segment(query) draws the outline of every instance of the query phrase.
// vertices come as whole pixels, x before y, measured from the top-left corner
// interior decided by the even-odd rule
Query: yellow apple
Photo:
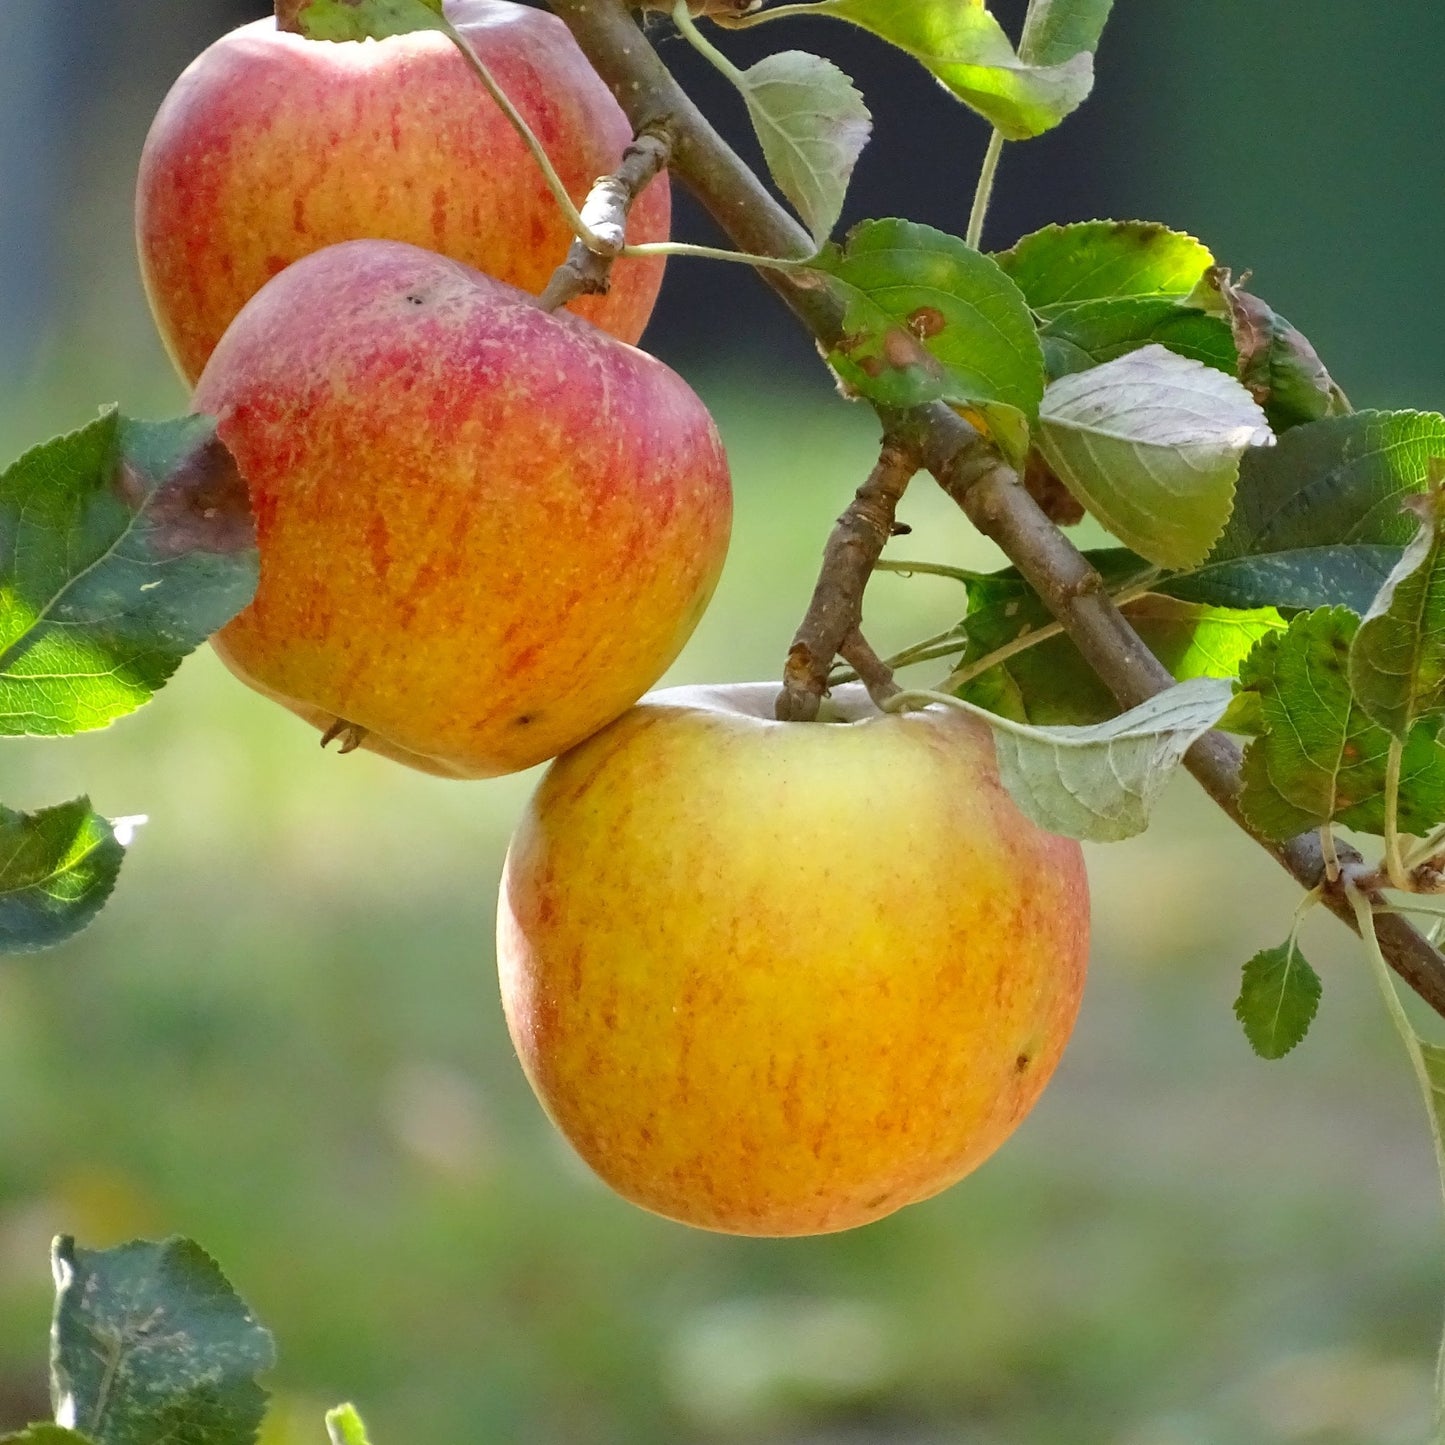
[[[1080,847],[1032,825],[1001,786],[987,725],[952,709],[883,716],[855,689],[838,691],[825,721],[783,724],[771,720],[775,684],[659,691],[551,766],[512,841],[500,894],[498,944],[502,998],[515,1047],[539,1099],[584,1160],[621,1195],[654,1212],[708,1229],[755,1235],[806,1235],[864,1224],[946,1188],[989,1156],[1030,1110],[1059,1061],[1079,1007],[1088,943],[1088,894]]]
[[[731,515],[729,475],[720,440],[702,400],[664,364],[568,313],[547,314],[526,294],[442,256],[396,242],[356,241],[318,251],[287,268],[248,302],[214,352],[194,395],[195,410],[213,414],[250,487],[261,560],[256,599],[213,640],[224,661],[248,683],[326,731],[340,722],[367,747],[423,770],[455,777],[493,776],[552,758],[617,716],[653,685],[683,645],[706,605],[725,558]]]

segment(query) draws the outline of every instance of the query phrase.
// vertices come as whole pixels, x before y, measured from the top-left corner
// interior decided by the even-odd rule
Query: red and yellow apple
[[[214,639],[221,657],[244,680],[325,730],[342,721],[372,749],[427,771],[466,778],[523,769],[577,743],[635,702],[675,657],[707,604],[725,556],[731,513],[729,476],[721,443],[703,402],[664,364],[569,314],[546,314],[526,294],[449,259],[398,242],[356,241],[326,249],[291,265],[247,303],[212,355],[193,398],[196,411],[213,414],[250,487],[261,553],[256,599]]]
[[[158,111],[142,154],[137,191],[137,243],[146,290],[164,341],[183,377],[193,383],[231,320],[269,278],[300,257],[335,243],[363,237],[404,241],[453,257],[530,292],[539,293],[567,252],[571,232],[519,137],[446,36],[430,30],[369,42],[323,43],[278,30],[273,19],[245,25],[214,43],[184,72]],[[632,133],[622,111],[559,20],[541,10],[503,0],[449,0],[446,10],[536,134],[579,204],[596,178],[615,169]],[[610,294],[578,300],[574,310],[625,341],[636,342],[651,312],[661,280],[662,258],[626,258],[614,265]],[[629,240],[666,240],[670,207],[667,179],[659,176],[638,199],[630,219]]]
[[[1021,813],[1000,783],[989,729],[974,717],[944,709],[883,716],[855,690],[840,689],[829,722],[773,722],[774,684],[657,692],[550,767],[512,841],[502,883],[497,932],[501,990],[513,1042],[538,1097],[580,1156],[615,1190],[644,1208],[699,1227],[753,1235],[804,1235],[861,1225],[946,1188],[986,1159],[1034,1105],[1059,1060],[1078,1010],[1086,963],[1089,901],[1079,845],[1042,832]]]

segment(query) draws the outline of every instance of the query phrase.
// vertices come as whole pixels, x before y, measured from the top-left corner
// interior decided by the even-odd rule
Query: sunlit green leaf
[[[213,1260],[191,1241],[178,1239],[157,1243],[139,1241],[101,1252],[81,1249],[69,1237],[56,1241],[53,1260],[57,1291],[52,1343],[52,1382],[58,1421],[84,1431],[102,1445],[254,1445],[267,1397],[255,1378],[275,1363],[271,1336],[258,1324]]]
[[[0,953],[28,952],[58,944],[84,928],[97,914],[113,890],[131,833],[139,820],[129,819],[120,829],[91,809],[88,798],[83,798],[26,815],[0,806]]]
[[[830,16],[858,25],[917,58],[951,93],[989,120],[1009,140],[1027,139],[1050,130],[1087,98],[1093,83],[1092,49],[1108,11],[1095,0],[1090,6],[1079,0],[1044,7],[1058,13],[1041,17],[1031,41],[1032,62],[1020,58],[1002,27],[980,0],[823,0],[818,4],[785,7],[788,14]],[[1074,34],[1090,40],[1090,45],[1065,55],[1064,48]]]
[[[1110,719],[1119,711],[1113,697],[1068,638],[1060,634],[1005,659],[961,685],[958,695],[1012,718],[1037,725],[1085,725]],[[1286,625],[1274,609],[1243,611],[1211,608],[1151,593],[1123,606],[1124,614],[1150,650],[1179,682],[1200,677],[1233,679],[1259,638],[1282,629]],[[969,643],[963,662],[974,662],[1011,641],[992,613],[965,622]]]
[[[300,32],[313,40],[340,42],[383,39],[422,30],[442,30],[446,28],[442,0],[300,0],[289,0],[289,9],[294,12]]]
[[[1040,411],[1039,448],[1055,472],[1089,511],[1124,543],[1155,564],[1181,570],[1199,564],[1218,540],[1230,514],[1241,457],[1248,448],[1271,440],[1262,412],[1236,380],[1153,344],[1087,372],[1071,375],[1051,383]]]
[[[362,1418],[353,1405],[348,1403],[330,1410],[326,1416],[326,1424],[331,1445],[371,1445]]]
[[[1367,613],[1350,648],[1350,681],[1356,698],[1371,718],[1403,741],[1419,718],[1445,713],[1445,461],[1433,462],[1430,490],[1406,499],[1405,505],[1419,518],[1419,530]]]
[[[791,51],[771,55],[737,76],[769,168],[781,191],[794,204],[817,244],[825,240],[839,218],[851,174],[872,130],[869,111],[847,75],[831,62],[805,52]]]
[[[1023,292],[1031,308],[1045,319],[1086,303],[1126,299],[1180,302],[1194,290],[1205,270],[1213,265],[1213,254],[1196,238],[1152,222],[1099,220],[1065,225],[1049,225],[1020,239],[1013,247],[996,255],[999,264]]]
[[[1260,952],[1244,965],[1240,993],[1233,1008],[1255,1053],[1269,1060],[1281,1059],[1303,1040],[1318,1010],[1322,989],[1319,977],[1300,952],[1294,937],[1282,946]]]
[[[128,422],[111,409],[84,429],[33,448],[0,475],[0,735],[58,735],[101,727],[145,703],[190,652],[250,601],[259,575],[247,486],[206,416],[161,423]]]
[[[1043,390],[1043,362],[1036,331],[1022,296],[994,262],[943,231],[901,220],[876,220],[855,227],[843,249],[829,248],[817,262],[845,302],[844,335],[829,353],[829,363],[853,390],[883,405],[905,407],[939,399],[980,408],[986,416],[995,405],[1028,419],[1036,413]]]
[[[1386,766],[1391,736],[1365,714],[1351,693],[1348,676],[1349,652],[1360,620],[1346,608],[1324,608],[1295,617],[1286,632],[1262,638],[1240,672],[1240,689],[1259,696],[1259,719],[1266,731],[1249,744],[1244,757],[1241,808],[1249,823],[1269,838],[1283,839],[1334,820],[1352,829],[1378,834],[1383,831]],[[1413,729],[1405,746],[1400,787],[1400,826],[1405,833],[1424,833],[1445,819],[1445,751],[1426,722]]]

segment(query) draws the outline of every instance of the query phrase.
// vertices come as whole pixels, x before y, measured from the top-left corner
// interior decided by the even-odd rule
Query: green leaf
[[[422,30],[447,30],[447,24],[443,11],[443,0],[306,0],[298,6],[291,0],[290,8],[296,12],[297,29],[310,39],[337,42],[377,40]]]
[[[942,231],[902,220],[866,221],[851,232],[843,249],[828,248],[814,265],[828,274],[845,304],[842,338],[830,352],[827,361],[851,389],[882,405],[904,408],[936,400],[979,407],[1008,436],[1014,419],[1034,417],[1043,393],[1043,360],[1034,324],[1022,296],[994,261]]]
[[[191,1241],[133,1242],[108,1251],[88,1251],[64,1236],[55,1243],[53,1258],[57,1295],[52,1340],[52,1385],[58,1421],[84,1429],[101,1445],[253,1445],[263,1416],[266,1396],[255,1377],[275,1363],[271,1335],[258,1324],[213,1260]]]
[[[1041,827],[1056,834],[1090,841],[1117,841],[1145,830],[1150,812],[1189,746],[1212,727],[1230,704],[1230,683],[1201,677],[1174,687],[1120,716],[1094,726],[1042,728],[1020,723],[959,699],[954,704],[981,717],[993,730],[1001,780],[1022,811]]]
[[[1191,293],[1214,260],[1210,250],[1193,237],[1150,222],[1097,220],[1066,225],[1051,224],[1025,237],[995,258],[1023,292],[1031,308],[1045,319],[1086,303],[1125,299],[1181,301]]]
[[[1292,428],[1271,448],[1252,448],[1243,455],[1233,511],[1222,537],[1203,566],[1166,586],[1172,595],[1217,605],[1310,608],[1340,604],[1364,614],[1416,529],[1402,502],[1426,488],[1431,458],[1445,455],[1445,416],[1407,411],[1355,413]]]
[[[1357,831],[1383,833],[1386,762],[1391,738],[1355,701],[1348,682],[1349,653],[1360,619],[1341,606],[1296,616],[1286,632],[1262,638],[1241,670],[1239,689],[1258,695],[1258,721],[1267,730],[1248,745],[1244,756],[1241,810],[1252,826],[1269,838],[1281,840],[1332,821]],[[1403,832],[1421,835],[1445,819],[1445,751],[1424,722],[1412,731],[1404,748],[1400,794],[1400,825]]]
[[[1198,565],[1216,543],[1230,514],[1242,454],[1250,447],[1271,441],[1261,410],[1237,382],[1204,365],[1153,344],[1090,371],[1064,377],[1050,385],[1040,411],[1039,448],[1060,479],[1098,520],[1130,547],[1155,564],[1177,569]]]
[[[782,192],[795,206],[817,244],[823,243],[837,222],[856,161],[870,138],[872,116],[848,76],[830,61],[801,51],[773,54],[734,77],[744,97],[770,171]]]
[[[1062,63],[1080,52],[1095,53],[1114,0],[1033,0],[1019,47],[1020,58],[1029,64],[1047,66]]]
[[[1127,298],[1092,302],[1068,308],[1041,327],[1040,338],[1050,379],[1093,368],[1151,344],[1158,344],[1179,355],[1193,359],[1233,377],[1237,355],[1229,325],[1220,318],[1169,300]]]
[[[331,1445],[370,1445],[364,1422],[354,1406],[348,1403],[330,1410],[326,1416],[326,1424]]]
[[[1343,544],[1371,544],[1402,548],[1417,531],[1413,518],[1400,510],[1406,497],[1426,490],[1431,459],[1445,454],[1445,416],[1409,411],[1363,412],[1323,420],[1289,430],[1273,448],[1248,452],[1242,463],[1235,510],[1210,562]]]
[[[52,1423],[35,1423],[20,1432],[0,1437],[0,1445],[96,1445],[88,1437]]]
[[[259,575],[247,488],[209,418],[196,416],[163,423],[131,422],[110,409],[85,428],[32,449],[0,475],[0,735],[61,735],[101,727],[144,704],[168,679],[184,657],[250,601]]]
[[[1114,698],[1066,636],[1055,636],[1007,658],[959,686],[959,696],[1019,721],[1043,726],[1092,724],[1112,718],[1118,710]],[[1151,593],[1125,605],[1123,612],[1149,649],[1179,682],[1199,677],[1233,679],[1259,638],[1284,629],[1284,622],[1273,608],[1244,611],[1206,607]],[[963,663],[975,662],[1006,643],[989,615],[981,626],[971,616],[964,625],[969,640]]]
[[[1293,936],[1284,945],[1258,953],[1244,965],[1240,992],[1233,1009],[1253,1050],[1263,1059],[1281,1059],[1303,1040],[1318,1010],[1322,989],[1320,978],[1299,951]]]
[[[28,952],[56,945],[83,929],[95,917],[113,890],[130,836],[141,819],[126,819],[113,824],[92,811],[87,797],[26,815],[0,806],[0,953]]]
[[[1430,491],[1407,498],[1405,506],[1419,518],[1419,531],[1369,609],[1355,637],[1350,654],[1350,682],[1357,700],[1373,720],[1403,741],[1419,718],[1445,713],[1445,554],[1445,461],[1433,461]]]
[[[1228,268],[1216,267],[1206,272],[1193,299],[1230,320],[1238,355],[1238,376],[1266,412],[1272,427],[1279,433],[1325,417],[1350,413],[1350,405],[1307,338],[1263,301],[1232,283]]]
[[[1259,556],[1206,562],[1199,569],[1161,581],[1160,589],[1182,599],[1233,608],[1273,607],[1308,610],[1338,604],[1363,614],[1384,583],[1401,550],[1397,547],[1348,544],[1285,551]]]
[[[1437,1140],[1445,1138],[1445,1048],[1424,1041],[1416,1034],[1416,1040],[1420,1053],[1428,1088],[1426,1099],[1432,1130]]]
[[[1017,54],[1005,31],[981,0],[910,0],[824,0],[817,4],[785,8],[789,14],[832,16],[863,28],[915,57],[955,96],[991,122],[1009,140],[1029,139],[1053,128],[1085,100],[1093,87],[1093,56],[1084,47],[1055,61],[1026,61]],[[1033,40],[1034,54],[1060,55],[1070,33],[1090,34],[1091,20],[1081,0],[1070,0],[1052,19],[1045,17]]]

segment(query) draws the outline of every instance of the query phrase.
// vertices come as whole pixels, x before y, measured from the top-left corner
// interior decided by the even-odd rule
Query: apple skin
[[[725,557],[731,515],[729,473],[719,437],[703,402],[664,364],[569,314],[548,315],[526,294],[449,259],[398,242],[356,241],[323,250],[290,266],[248,302],[213,354],[194,395],[195,411],[213,414],[250,487],[261,560],[255,601],[213,639],[222,659],[244,680],[323,729],[341,718],[369,731],[365,746],[424,770],[457,777],[490,776],[531,766],[580,741],[632,704],[672,662],[706,606]]]
[[[186,382],[193,384],[230,321],[269,278],[304,255],[344,240],[371,238],[405,241],[452,257],[535,294],[565,257],[572,235],[516,132],[444,35],[423,31],[379,41],[328,43],[278,31],[272,18],[243,26],[212,44],[179,78],[152,123],[139,166],[136,219],[141,269],[151,307],[170,355]],[[446,9],[536,134],[579,204],[597,177],[614,171],[632,135],[622,111],[559,20],[544,11],[502,0],[451,0]],[[660,258],[627,258],[615,264],[610,294],[577,300],[574,310],[625,341],[637,342],[651,313],[664,270]],[[630,216],[630,241],[666,240],[671,216],[668,182],[662,175],[639,198]]]
[[[765,1236],[815,1234],[863,1225],[950,1186],[989,1156],[1034,1105],[1059,1060],[1078,1010],[1088,952],[1088,892],[1079,844],[1042,832],[1019,811],[999,782],[990,731],[975,718],[944,708],[884,717],[853,688],[834,693],[845,722],[774,723],[775,683],[659,691],[549,768],[511,843],[500,894],[498,948],[502,1000],[517,1053],[542,1104],[584,1160],[617,1192],[652,1212],[705,1229]]]

